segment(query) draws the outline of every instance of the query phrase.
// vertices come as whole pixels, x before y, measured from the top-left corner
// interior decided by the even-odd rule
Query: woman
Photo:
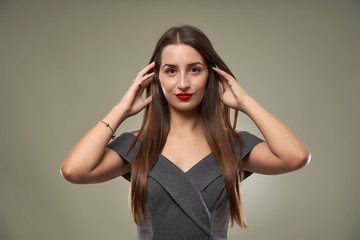
[[[118,104],[92,129],[75,145],[62,164],[61,171],[66,180],[75,183],[96,183],[106,181],[122,175],[131,182],[130,200],[134,220],[138,226],[138,239],[226,239],[229,217],[232,225],[237,224],[246,228],[239,182],[254,172],[264,174],[279,174],[296,170],[306,165],[310,158],[310,153],[300,140],[281,122],[265,110],[242,89],[229,69],[213,48],[207,37],[199,30],[191,26],[182,26],[169,29],[158,41],[149,65],[139,72],[129,89]],[[125,119],[136,114],[145,108],[143,123],[139,131],[123,134],[108,144],[109,139],[115,137],[114,132]],[[260,130],[266,141],[246,132],[237,132],[235,129],[238,110],[249,116]],[[231,126],[230,108],[236,111],[234,122]],[[147,98],[141,97],[146,88]]]

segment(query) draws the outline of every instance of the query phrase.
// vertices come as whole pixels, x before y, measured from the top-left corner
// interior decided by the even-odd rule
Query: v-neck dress
[[[229,213],[227,196],[224,182],[216,158],[212,152],[196,164],[189,171],[184,172],[168,159],[164,156],[160,154],[158,159],[148,175],[147,196],[145,207],[146,216],[148,224],[148,228],[144,229],[138,227],[138,240],[156,239],[173,240],[194,239],[198,240],[207,239],[227,239],[227,234],[229,219]],[[132,149],[128,151],[135,137],[130,133],[123,133],[107,146],[114,150],[124,159],[131,164],[134,160],[139,149],[141,142],[137,141]],[[243,141],[243,148],[241,154],[241,160],[259,143],[264,141],[247,132],[239,132],[239,135]],[[232,145],[234,154],[238,156],[240,148],[233,140]],[[130,172],[122,176],[130,182]],[[245,178],[253,173],[245,171]]]

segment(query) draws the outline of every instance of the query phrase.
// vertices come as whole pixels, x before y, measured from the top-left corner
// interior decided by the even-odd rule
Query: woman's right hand
[[[136,78],[134,78],[132,84],[126,93],[123,97],[118,105],[123,110],[126,117],[129,117],[135,115],[148,105],[152,100],[152,95],[144,99],[142,97],[143,93],[146,88],[151,82],[155,73],[146,74],[155,67],[155,62],[153,62],[148,65],[137,74]]]
[[[126,118],[136,114],[149,104],[153,98],[150,95],[147,99],[142,99],[142,95],[145,89],[152,81],[154,73],[147,74],[155,65],[155,63],[151,63],[139,72],[132,84],[122,99],[102,120],[102,121],[110,125],[111,129],[102,123],[96,124],[73,148],[66,157],[61,167],[61,171],[64,178],[73,183],[93,183],[106,181],[116,177],[122,175],[130,170],[128,163],[114,151],[106,147],[111,137],[119,126]]]

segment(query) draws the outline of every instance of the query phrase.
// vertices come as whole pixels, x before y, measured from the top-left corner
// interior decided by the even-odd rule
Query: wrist
[[[252,97],[248,96],[246,97],[245,97],[241,104],[238,106],[238,110],[242,111],[243,113],[248,114],[251,110],[255,104],[257,104],[255,100]]]
[[[111,139],[115,139],[116,136],[115,131],[111,126],[110,123],[106,122],[102,120],[101,120],[97,123],[101,123],[105,125],[105,126],[111,130],[112,134]]]
[[[112,109],[102,120],[107,123],[109,123],[112,127],[114,132],[115,132],[119,125],[128,117],[126,113],[123,108],[120,107],[122,106],[117,105],[112,108]]]

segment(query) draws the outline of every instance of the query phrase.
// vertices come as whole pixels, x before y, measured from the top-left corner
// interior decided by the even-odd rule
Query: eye
[[[173,68],[169,68],[164,72],[169,74],[173,74],[177,71]]]
[[[200,72],[200,70],[201,69],[194,67],[190,69],[190,71],[196,73],[196,72]]]

